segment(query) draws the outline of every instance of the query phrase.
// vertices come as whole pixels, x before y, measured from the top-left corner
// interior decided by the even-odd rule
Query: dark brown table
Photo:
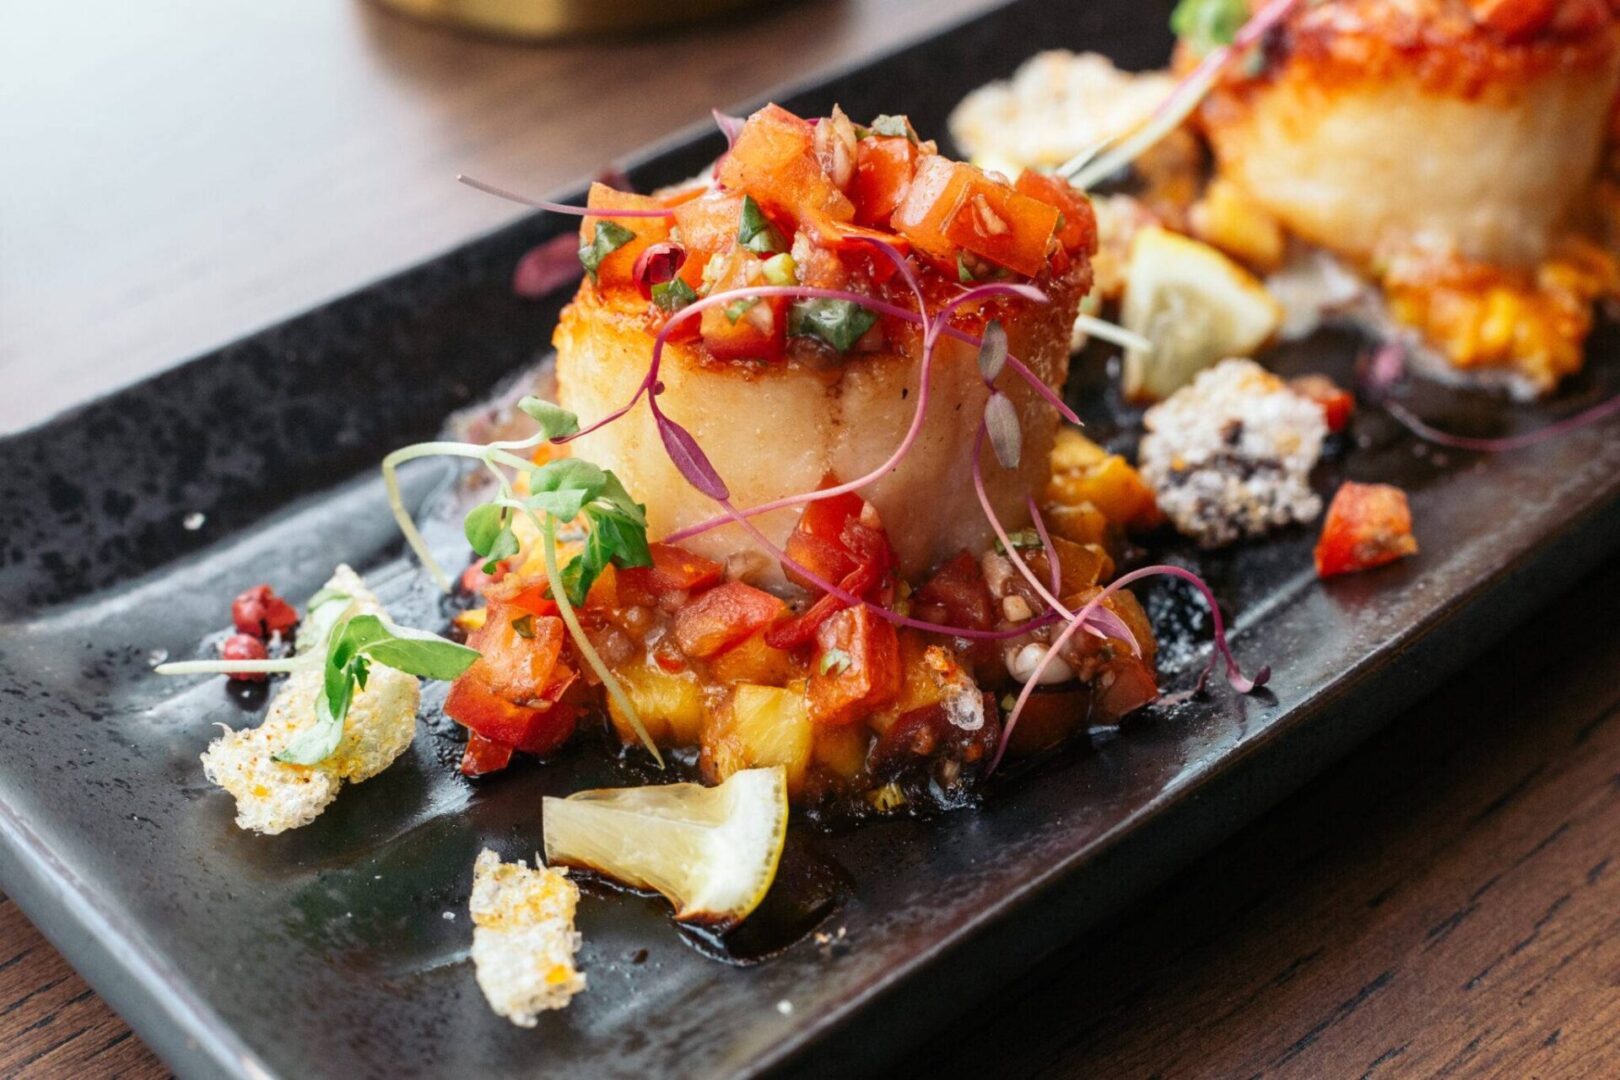
[[[100,1],[19,9],[0,38],[0,430],[18,427],[439,251],[522,212],[453,187],[458,170],[542,192],[587,177],[606,160],[782,81],[867,54],[988,5],[991,0],[876,0],[790,5],[761,16],[629,45],[590,43],[532,49],[435,33],[359,5],[210,2],[134,5]],[[1617,559],[1346,761],[1100,931],[1086,937],[966,1016],[907,1069],[918,1075],[1174,1077],[1589,1076],[1620,1072],[1620,630],[1609,599],[1620,594]],[[9,901],[0,895],[0,1077],[164,1076],[166,1071]]]

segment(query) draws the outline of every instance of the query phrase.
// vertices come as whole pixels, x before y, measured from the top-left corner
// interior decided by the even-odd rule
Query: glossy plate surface
[[[386,449],[433,434],[449,415],[543,355],[559,304],[516,301],[507,282],[521,252],[572,223],[535,218],[0,444],[0,882],[175,1068],[187,1076],[714,1075],[874,1066],[1284,795],[1620,543],[1620,424],[1493,459],[1420,449],[1376,415],[1361,423],[1368,447],[1322,471],[1324,490],[1343,475],[1399,482],[1411,492],[1423,554],[1403,565],[1321,587],[1311,574],[1307,533],[1198,561],[1240,625],[1239,654],[1274,667],[1271,697],[1210,699],[1160,711],[1089,753],[1072,753],[994,793],[985,809],[825,836],[797,827],[801,846],[842,866],[854,890],[823,928],[836,941],[805,940],[772,961],[742,970],[710,961],[673,931],[658,902],[596,893],[580,906],[590,991],[530,1032],[510,1027],[487,1011],[465,961],[471,862],[481,845],[524,857],[540,846],[539,798],[624,780],[599,754],[582,749],[471,786],[453,772],[460,747],[430,688],[415,747],[382,777],[345,794],[313,827],[270,839],[234,829],[229,799],[205,785],[197,758],[216,723],[253,723],[259,702],[234,702],[219,680],[161,680],[147,674],[153,658],[210,651],[235,591],[262,580],[304,597],[342,560],[361,568],[402,621],[438,625],[438,600],[402,557],[374,469]],[[945,113],[969,89],[1008,72],[1038,44],[1102,49],[1132,67],[1163,60],[1167,4],[1026,1],[782,100],[799,111],[909,112],[923,132],[943,132]],[[1477,432],[1539,423],[1614,391],[1616,337],[1607,331],[1594,346],[1594,374],[1554,406],[1509,413],[1488,402],[1421,398],[1440,422]],[[1171,688],[1187,685],[1206,625],[1182,597],[1150,595],[1170,643]],[[722,145],[709,133],[679,140],[631,170],[642,189],[694,174]],[[1344,372],[1359,342],[1328,334],[1289,353],[1282,365]],[[1101,436],[1117,421],[1094,361],[1075,378]],[[451,474],[430,467],[410,475],[411,498],[442,502]],[[447,558],[459,558],[453,522],[433,532]],[[445,198],[480,197],[447,185]]]

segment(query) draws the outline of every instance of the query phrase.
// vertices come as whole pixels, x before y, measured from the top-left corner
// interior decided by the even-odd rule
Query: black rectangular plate
[[[590,992],[526,1032],[489,1013],[464,962],[472,856],[486,843],[515,858],[539,847],[539,797],[616,781],[602,756],[580,751],[470,785],[453,772],[459,749],[430,689],[414,748],[382,777],[346,793],[314,826],[272,839],[236,831],[229,799],[205,785],[197,758],[215,722],[253,722],[215,680],[164,681],[148,674],[153,656],[206,652],[228,596],[259,580],[307,596],[340,559],[364,569],[402,619],[434,624],[438,601],[403,558],[374,471],[383,451],[437,431],[446,416],[543,355],[560,301],[521,303],[507,288],[518,255],[573,223],[533,218],[0,444],[0,883],[159,1052],[185,1076],[750,1075],[773,1070],[868,1070],[1290,791],[1620,543],[1620,429],[1614,422],[1513,456],[1425,453],[1374,414],[1360,422],[1365,446],[1322,476],[1391,479],[1411,491],[1423,554],[1396,567],[1320,586],[1311,573],[1306,531],[1197,561],[1238,620],[1240,655],[1273,664],[1272,696],[1212,698],[1159,712],[1090,753],[1072,753],[994,793],[983,809],[805,840],[848,870],[855,889],[826,927],[844,935],[835,949],[807,941],[746,970],[709,961],[678,937],[658,902],[593,894],[580,908]],[[1009,71],[1037,45],[1100,49],[1134,68],[1163,61],[1168,3],[1027,0],[782,100],[808,114],[840,102],[855,116],[905,111],[932,134],[965,91]],[[1614,390],[1613,333],[1594,345],[1594,369],[1560,404],[1518,411],[1431,396],[1442,421],[1479,428],[1534,424]],[[722,145],[709,133],[684,136],[631,170],[641,188],[694,174]],[[1161,595],[1173,686],[1185,686],[1206,626]],[[1343,371],[1357,342],[1330,334],[1288,354],[1282,364]],[[1094,362],[1076,376],[1104,435],[1111,416]],[[412,499],[443,493],[447,472],[413,473]],[[435,541],[453,557],[456,530],[440,521]]]

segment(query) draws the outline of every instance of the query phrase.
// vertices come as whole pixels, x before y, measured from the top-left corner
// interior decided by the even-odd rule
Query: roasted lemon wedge
[[[1185,385],[1200,371],[1227,357],[1249,357],[1277,331],[1284,314],[1279,304],[1253,276],[1215,248],[1153,225],[1138,232],[1132,243],[1126,273],[1121,318],[1123,326],[1153,342],[1152,352],[1128,348],[1124,359],[1123,388],[1127,398],[1136,401],[1161,400]]]
[[[714,788],[688,783],[579,792],[565,799],[545,797],[542,810],[546,862],[593,870],[629,886],[659,892],[676,907],[676,919],[726,927],[744,920],[763,900],[775,876],[785,839],[789,808],[785,769],[779,767],[741,770]]]

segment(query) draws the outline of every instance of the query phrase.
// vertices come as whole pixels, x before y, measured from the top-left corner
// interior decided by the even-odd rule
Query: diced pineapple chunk
[[[813,760],[844,780],[852,781],[864,771],[871,739],[868,729],[861,723],[835,726],[816,725],[813,736]]]
[[[651,737],[659,746],[670,747],[692,746],[699,743],[706,710],[701,685],[693,672],[671,673],[647,663],[614,672]],[[607,698],[610,717],[618,735],[626,744],[638,742],[639,736],[612,696]]]
[[[1189,219],[1194,233],[1200,239],[1226,252],[1255,270],[1268,273],[1281,267],[1286,254],[1286,236],[1280,223],[1232,181],[1218,177],[1209,184],[1201,200],[1190,209]]]
[[[1122,528],[1150,527],[1158,523],[1158,511],[1152,490],[1133,467],[1119,455],[1109,453],[1073,428],[1064,428],[1058,432],[1052,453],[1053,473],[1048,485],[1047,498],[1055,507],[1076,508],[1090,504],[1109,523]],[[1091,536],[1091,523],[1081,515],[1059,513],[1064,528],[1055,530],[1077,543],[1097,543],[1101,540]]]
[[[752,683],[764,685],[780,686],[802,676],[799,666],[789,652],[769,646],[765,641],[762,633],[757,633],[710,660],[710,670],[717,681],[724,683]]]
[[[1095,544],[1100,545],[1106,544],[1110,538],[1110,528],[1108,519],[1099,509],[1089,502],[1074,504],[1055,502],[1045,507],[1044,514],[1046,523],[1051,534],[1081,545]]]
[[[813,733],[803,685],[784,688],[742,683],[735,688],[728,707],[714,712],[703,732],[703,764],[709,780],[719,782],[744,769],[781,765],[785,768],[790,794],[801,789],[811,753]]]

